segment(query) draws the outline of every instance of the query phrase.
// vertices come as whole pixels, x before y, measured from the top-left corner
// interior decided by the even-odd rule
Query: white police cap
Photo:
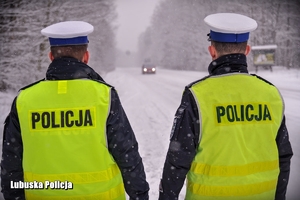
[[[41,33],[46,36],[49,37],[49,41],[51,46],[56,46],[75,45],[86,44],[89,42],[88,39],[88,34],[92,33],[94,29],[94,27],[90,24],[86,22],[80,21],[66,21],[64,22],[60,22],[49,26],[41,30]]]
[[[253,19],[243,15],[234,13],[218,13],[216,14],[212,14],[205,17],[204,21],[210,28],[210,30],[209,39],[213,41],[222,42],[234,42],[232,43],[244,42],[248,40],[250,32],[256,29],[258,25],[257,26],[257,22]]]

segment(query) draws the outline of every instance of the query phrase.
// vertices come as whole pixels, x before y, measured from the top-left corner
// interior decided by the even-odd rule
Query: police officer
[[[121,104],[116,90],[105,82],[92,68],[88,66],[89,54],[87,50],[88,36],[95,29],[91,24],[80,21],[68,21],[50,25],[40,32],[49,38],[51,49],[49,56],[52,62],[47,70],[45,79],[22,88],[13,102],[11,110],[5,122],[3,141],[3,149],[1,167],[1,181],[2,191],[5,199],[36,199],[40,200],[47,199],[57,199],[61,200],[68,199],[125,199],[125,190],[131,199],[148,199],[149,186],[146,180],[143,163],[138,151],[138,144],[132,129]]]
[[[192,83],[185,88],[182,99],[174,120],[169,147],[164,165],[160,188],[159,199],[177,199],[187,176],[186,199],[240,200],[285,199],[290,169],[290,160],[293,155],[285,123],[284,108],[284,102],[277,88],[267,81],[256,75],[250,75],[247,70],[246,55],[250,52],[250,47],[247,43],[249,37],[249,33],[257,28],[256,21],[246,16],[232,13],[220,13],[207,16],[203,21],[210,27],[209,40],[212,44],[207,48],[213,60],[208,67],[209,75]]]

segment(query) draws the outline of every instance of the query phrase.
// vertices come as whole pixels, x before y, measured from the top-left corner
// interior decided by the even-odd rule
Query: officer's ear
[[[245,55],[248,55],[250,53],[251,49],[250,45],[248,45],[246,46]]]
[[[52,62],[54,59],[54,57],[51,51],[50,51],[48,55],[49,58]]]
[[[208,50],[212,58],[212,60],[218,59],[217,58],[217,52],[214,46],[213,47],[212,45],[208,47]]]
[[[89,56],[89,51],[86,51],[83,56],[82,61],[83,63],[87,64],[89,60],[90,54]]]

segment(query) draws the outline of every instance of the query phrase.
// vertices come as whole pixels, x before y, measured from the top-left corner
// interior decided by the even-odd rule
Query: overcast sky
[[[117,11],[118,15],[117,24],[119,28],[118,29],[116,34],[117,46],[120,49],[126,51],[126,50],[133,51],[137,51],[137,44],[139,35],[150,25],[151,21],[151,17],[153,13],[155,6],[162,0],[116,0]]]

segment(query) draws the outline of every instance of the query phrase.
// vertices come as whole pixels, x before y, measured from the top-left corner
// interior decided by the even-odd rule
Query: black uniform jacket
[[[223,56],[215,60],[210,64],[208,69],[209,73],[209,76],[195,82],[186,87],[183,94],[181,103],[176,113],[171,134],[170,143],[164,166],[162,178],[160,185],[160,190],[159,199],[163,200],[164,199],[172,200],[177,199],[183,185],[188,172],[197,150],[200,130],[198,109],[194,98],[189,89],[193,84],[211,76],[220,75],[228,73],[248,73],[246,60],[246,56],[242,54],[232,54]],[[276,193],[276,200],[281,200],[285,199],[286,190],[289,178],[290,166],[290,160],[293,154],[289,140],[288,133],[285,123],[285,118],[283,118],[280,128],[279,128],[276,140],[279,152],[280,171]]]
[[[107,120],[107,139],[109,152],[112,154],[121,171],[126,192],[130,197],[130,199],[148,199],[148,194],[149,186],[146,180],[143,163],[138,151],[138,145],[133,131],[121,104],[116,90],[112,87],[111,96],[111,104],[110,113]],[[16,98],[12,105],[11,111],[6,119],[3,136],[3,146],[1,168],[1,183],[2,189],[5,199],[16,199],[20,200],[25,199],[24,194],[24,190],[10,188],[10,181],[23,181],[22,156],[23,149],[20,128],[16,106]],[[91,68],[87,65],[73,58],[62,58],[53,60],[48,69],[46,75],[46,80],[59,80],[82,79],[91,79],[106,84],[100,76]]]

